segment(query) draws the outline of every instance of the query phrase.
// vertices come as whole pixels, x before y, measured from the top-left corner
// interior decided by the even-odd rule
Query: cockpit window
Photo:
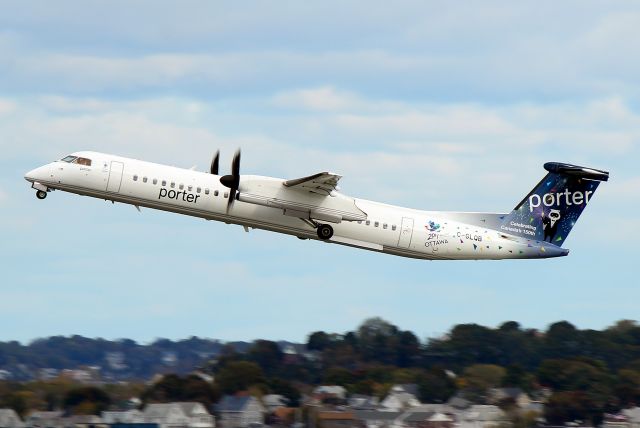
[[[61,161],[70,163],[74,161],[78,157],[69,155],[61,159]]]
[[[92,161],[90,159],[86,158],[79,157],[73,162],[80,165],[89,166],[91,166]]]

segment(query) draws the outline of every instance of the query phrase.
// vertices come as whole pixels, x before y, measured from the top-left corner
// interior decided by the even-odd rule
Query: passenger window
[[[167,183],[166,180],[162,180],[162,186],[166,186]]]
[[[218,197],[217,196],[219,195],[219,191],[217,190],[214,191],[214,196]]]
[[[367,226],[370,225],[370,220],[366,220],[366,224]]]
[[[175,182],[171,182],[170,185],[171,188],[175,188]]]
[[[191,192],[193,188],[192,186],[188,186],[188,191]]]
[[[225,192],[224,194],[224,198],[228,198],[229,195],[228,192]]]
[[[75,161],[76,164],[87,166],[91,166],[91,162],[92,163],[90,159],[78,157]]]
[[[387,229],[388,226],[385,222],[383,225],[383,229]]]
[[[396,225],[392,225],[392,230],[395,231],[396,229]]]
[[[374,227],[378,227],[379,226],[379,222],[377,220],[374,224]]]
[[[143,183],[147,183],[147,179],[148,181],[147,177],[143,177]]]
[[[158,180],[154,178],[153,180],[153,184],[156,185],[158,181]]]
[[[196,191],[197,193],[201,193],[201,188],[199,187],[197,187]]]
[[[179,184],[179,190],[183,190],[184,189],[184,185],[183,184]]]
[[[134,175],[133,177],[133,181],[137,181],[138,179],[138,175]]]
[[[205,194],[208,195],[209,193],[209,189],[207,189],[209,188],[205,189]]]

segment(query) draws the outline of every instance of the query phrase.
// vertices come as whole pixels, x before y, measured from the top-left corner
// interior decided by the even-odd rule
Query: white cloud
[[[277,94],[273,99],[274,105],[279,106],[324,111],[342,111],[363,106],[361,100],[353,94],[342,92],[338,92],[335,88],[328,86],[324,87],[298,90]]]
[[[12,102],[12,101],[0,99],[0,115],[8,114],[14,111],[16,107],[15,103]]]

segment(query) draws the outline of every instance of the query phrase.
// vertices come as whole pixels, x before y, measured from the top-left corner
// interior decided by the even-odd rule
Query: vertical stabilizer
[[[607,181],[609,176],[608,172],[573,165],[551,162],[544,165],[548,173],[536,187],[505,217],[500,229],[506,233],[540,241],[546,241],[561,246],[583,211],[590,201],[601,181]]]

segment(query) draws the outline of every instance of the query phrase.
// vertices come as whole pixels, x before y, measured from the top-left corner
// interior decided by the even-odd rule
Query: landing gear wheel
[[[36,197],[41,200],[45,199],[47,197],[47,193],[46,191],[38,190],[36,193]]]
[[[326,240],[330,239],[333,235],[334,232],[332,227],[330,225],[324,224],[320,224],[317,229],[317,233],[318,237],[322,240]]]

